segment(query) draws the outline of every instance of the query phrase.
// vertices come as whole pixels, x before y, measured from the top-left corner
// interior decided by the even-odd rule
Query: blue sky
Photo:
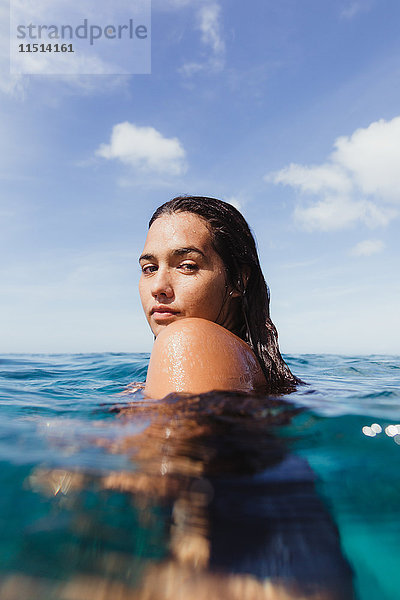
[[[7,3],[1,3],[0,116],[0,352],[151,351],[152,337],[142,313],[137,291],[139,273],[137,258],[144,244],[148,219],[158,205],[178,194],[212,195],[234,203],[242,210],[257,238],[264,272],[271,289],[271,312],[279,331],[283,353],[310,352],[400,354],[399,206],[400,192],[400,4],[395,0],[293,0],[244,2],[221,0],[152,0],[152,71],[150,75],[100,76],[9,75]]]

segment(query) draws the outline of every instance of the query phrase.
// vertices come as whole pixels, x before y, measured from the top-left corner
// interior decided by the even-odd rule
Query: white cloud
[[[400,171],[399,167],[400,145],[400,116],[389,121],[381,120],[372,123],[369,127],[356,130],[350,137],[344,136],[337,139],[335,143],[336,150],[332,155],[332,162],[340,165],[351,173],[355,184],[359,187],[364,194],[370,194],[384,197],[386,200],[400,203]]]
[[[123,122],[114,126],[109,144],[101,144],[95,154],[107,159],[118,159],[125,164],[141,170],[176,175],[182,175],[186,170],[185,151],[180,141],[176,138],[166,138],[153,127],[143,127],[127,122]]]
[[[205,70],[206,68],[205,64],[204,64],[197,62],[186,62],[179,68],[179,72],[186,77],[190,77],[200,72]]]
[[[67,77],[72,76],[71,80],[79,84],[79,80],[75,76],[112,75],[119,72],[120,67],[116,64],[105,61],[98,55],[92,55],[81,52],[77,58],[72,61],[67,53],[61,53],[57,60],[57,70],[53,72],[54,62],[50,54],[43,53],[39,60],[35,58],[37,54],[29,53],[24,53],[23,58],[18,61],[18,68],[23,73],[38,75],[61,75],[60,80],[64,77],[61,73],[65,73]],[[19,77],[14,75],[13,78]]]
[[[210,53],[207,59],[203,61],[188,61],[180,68],[180,72],[186,76],[190,76],[201,71],[218,72],[224,68],[225,62],[225,45],[222,34],[221,19],[221,7],[215,2],[209,3],[207,2],[198,9],[196,17],[197,21],[197,28],[201,34],[201,41]]]
[[[243,212],[243,203],[241,199],[239,197],[235,196],[231,196],[227,198],[226,201],[227,202],[232,205],[238,210],[241,212]]]
[[[6,66],[2,59],[0,60],[0,92],[6,95],[10,96],[14,98],[21,99],[25,97],[26,80],[20,75],[12,75],[4,71],[8,68],[8,60]]]
[[[317,193],[333,191],[337,192],[346,193],[350,191],[351,187],[351,181],[346,173],[340,167],[330,164],[325,164],[318,166],[313,166],[309,167],[295,164],[292,164],[273,175],[273,182],[287,184],[298,187],[303,192]]]
[[[385,246],[382,240],[374,239],[369,239],[358,243],[351,251],[352,255],[360,257],[361,256],[370,256],[382,252]]]
[[[350,136],[339,137],[334,143],[334,150],[327,161],[320,165],[304,165],[292,164],[277,172],[268,174],[265,181],[292,186],[304,195],[318,196],[318,199],[299,203],[294,212],[295,219],[304,228],[310,230],[328,230],[341,229],[361,222],[370,227],[385,226],[398,215],[397,205],[400,205],[400,170],[399,166],[400,146],[400,117],[396,117],[390,121],[381,120],[374,122],[367,127],[358,129]]]
[[[221,34],[220,18],[221,8],[218,4],[209,4],[211,5],[206,5],[200,8],[198,15],[199,21],[199,28],[202,34],[201,38],[203,43],[211,48],[215,55],[222,55],[225,51],[225,45],[222,39]]]
[[[57,85],[58,96],[61,97],[61,92],[66,95],[73,93],[77,90],[82,96],[94,94],[113,94],[117,89],[119,93],[128,90],[130,80],[129,76],[123,75],[91,75],[69,74],[71,75],[59,76],[54,75],[50,79],[46,76],[38,76],[37,80],[44,85],[51,79],[51,84]],[[63,87],[60,91],[61,84]]]
[[[359,221],[371,228],[387,225],[392,216],[393,212],[389,209],[379,207],[371,201],[363,200],[356,201],[346,196],[334,195],[330,196],[326,196],[322,199],[307,206],[301,205],[296,206],[294,213],[295,221],[304,229],[310,231],[316,230],[327,231],[331,231],[343,229],[352,226]]]
[[[345,19],[351,19],[360,13],[368,11],[372,7],[372,2],[367,0],[354,0],[350,2],[344,7],[343,7],[340,13],[340,16]]]

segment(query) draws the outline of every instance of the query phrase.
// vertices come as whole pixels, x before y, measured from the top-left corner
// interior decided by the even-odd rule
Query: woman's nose
[[[159,268],[157,272],[153,275],[151,292],[154,297],[158,296],[163,295],[169,298],[173,296],[173,290],[169,272],[167,269],[163,269]]]

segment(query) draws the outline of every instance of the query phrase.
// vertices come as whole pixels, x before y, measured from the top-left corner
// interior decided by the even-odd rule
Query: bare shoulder
[[[146,383],[146,394],[155,398],[160,398],[173,391],[196,393],[201,393],[215,389],[251,391],[263,384],[263,375],[255,355],[246,343],[228,330],[210,321],[198,318],[190,318],[175,321],[160,333],[155,341],[150,361]]]
[[[229,349],[239,346],[242,348],[249,348],[247,344],[234,334],[225,328],[211,321],[201,318],[192,317],[178,320],[172,323],[161,332],[157,338],[155,343],[164,344],[170,341],[178,338],[187,343],[194,344],[207,340],[211,345],[220,344],[225,346]]]

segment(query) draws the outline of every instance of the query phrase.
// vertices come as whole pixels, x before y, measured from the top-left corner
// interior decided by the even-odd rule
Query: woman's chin
[[[151,318],[150,325],[152,330],[155,337],[168,325],[175,321],[179,318],[177,314],[157,313],[152,313]]]

